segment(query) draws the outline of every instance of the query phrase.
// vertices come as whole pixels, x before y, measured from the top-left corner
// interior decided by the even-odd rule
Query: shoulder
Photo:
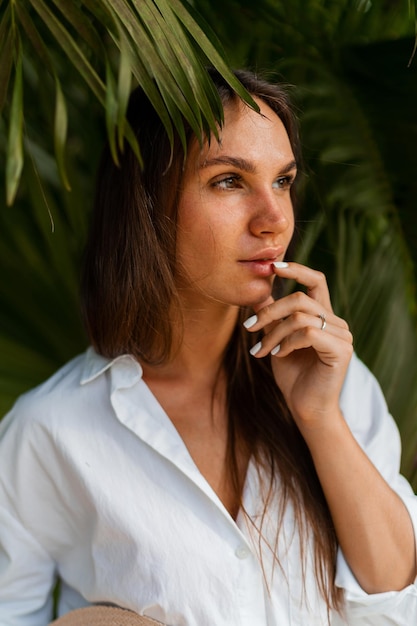
[[[19,437],[26,431],[41,430],[49,427],[53,428],[54,422],[58,422],[61,426],[69,419],[76,420],[77,416],[81,417],[77,407],[89,401],[94,402],[94,398],[97,394],[97,384],[83,384],[84,380],[89,380],[95,377],[91,375],[92,371],[100,373],[108,367],[109,360],[99,356],[90,348],[85,352],[75,357],[60,368],[48,379],[41,384],[21,395],[16,401],[13,407],[0,423],[0,439],[10,436],[12,432]],[[104,377],[100,377],[101,388],[105,384]]]
[[[119,420],[112,403],[112,392],[139,378],[140,366],[130,357],[126,356],[107,360],[89,349],[85,354],[78,356],[62,367],[48,380],[19,398],[12,409],[0,424],[0,507],[8,511],[11,517],[18,520],[34,534],[41,545],[48,545],[52,534],[67,523],[67,513],[79,510],[81,499],[98,490],[103,472],[109,471],[115,449],[123,457],[127,429]]]
[[[10,411],[0,423],[0,440],[4,439],[11,430],[16,438],[25,431],[26,438],[29,431],[56,433],[61,432],[65,437],[65,428],[72,428],[77,424],[85,430],[88,422],[98,421],[103,416],[112,414],[110,396],[116,389],[130,387],[142,378],[142,370],[138,362],[129,355],[123,355],[113,358],[104,357],[96,353],[92,347],[67,363],[46,381],[19,397]]]
[[[35,417],[35,414],[41,414],[51,406],[62,405],[62,402],[72,395],[76,395],[78,389],[80,385],[86,353],[77,356],[63,366],[58,370],[48,379],[36,387],[22,394],[16,401],[10,412],[6,416],[2,423],[2,427],[10,421],[12,416],[24,421],[31,418]]]

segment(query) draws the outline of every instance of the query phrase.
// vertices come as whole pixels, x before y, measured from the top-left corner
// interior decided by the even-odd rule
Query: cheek
[[[285,209],[285,217],[288,224],[287,230],[286,234],[288,238],[288,240],[292,239],[295,229],[295,216],[293,207],[293,203],[291,198],[288,198],[288,203]]]
[[[190,194],[183,198],[178,210],[177,227],[177,255],[184,257],[188,257],[205,256],[213,251],[215,247],[217,239],[217,234],[216,220],[213,219],[213,215],[208,209],[207,204],[202,201],[200,197],[196,197]]]
[[[289,223],[289,230],[290,238],[292,239],[293,236],[295,231],[295,219],[294,212],[292,209],[288,219]]]

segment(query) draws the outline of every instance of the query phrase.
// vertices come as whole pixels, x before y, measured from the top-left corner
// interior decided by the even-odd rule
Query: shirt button
[[[246,559],[250,554],[250,552],[246,546],[242,545],[238,547],[235,552],[236,557],[240,559]]]

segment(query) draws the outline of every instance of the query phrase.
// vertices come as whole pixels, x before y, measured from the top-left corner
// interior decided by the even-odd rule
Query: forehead
[[[260,113],[254,111],[239,100],[235,102],[228,103],[224,108],[224,124],[219,133],[219,140],[212,136],[210,142],[206,141],[201,148],[197,141],[192,142],[188,153],[186,171],[203,169],[210,160],[225,155],[242,158],[255,163],[267,160],[279,166],[281,162],[286,163],[294,159],[292,147],[286,130],[283,123],[276,113],[263,101],[255,98],[260,108]]]

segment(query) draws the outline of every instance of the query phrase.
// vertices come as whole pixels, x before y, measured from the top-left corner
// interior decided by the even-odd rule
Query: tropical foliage
[[[133,78],[141,84],[164,123],[170,137],[174,124],[184,140],[182,118],[186,119],[197,134],[210,129],[216,130],[216,121],[221,120],[222,111],[219,99],[203,69],[204,62],[208,60],[223,73],[243,97],[247,97],[231,73],[222,57],[179,0],[145,0],[130,2],[126,0],[85,0],[78,2],[55,0],[50,7],[42,0],[19,0],[5,3],[0,25],[0,112],[6,100],[10,76],[13,80],[10,109],[6,171],[7,204],[14,202],[24,161],[23,138],[24,101],[23,96],[23,62],[29,63],[29,54],[33,55],[53,79],[55,88],[54,141],[55,153],[62,181],[66,189],[70,187],[65,167],[64,151],[67,131],[67,112],[60,74],[60,64],[55,52],[59,51],[72,63],[95,97],[105,108],[106,123],[113,155],[117,161],[117,145],[122,146],[125,138],[132,144],[140,159],[140,151],[126,121],[125,115]],[[193,63],[188,65],[189,56],[193,58]]]
[[[256,0],[195,0],[193,9],[175,0],[92,0],[69,3],[32,0],[9,2],[0,2],[0,106],[4,107],[0,131],[1,145],[9,146],[0,155],[7,172],[7,184],[0,192],[13,204],[0,210],[0,356],[0,405],[4,411],[22,390],[40,381],[85,345],[77,301],[78,271],[99,147],[106,133],[117,143],[130,133],[124,121],[127,94],[133,81],[149,84],[149,77],[156,77],[159,89],[155,95],[167,124],[178,124],[179,114],[190,115],[195,126],[204,130],[222,115],[207,83],[199,83],[202,65],[208,60],[226,72],[219,53],[210,44],[216,40],[206,25],[204,39],[189,15],[204,17],[224,46],[231,64],[267,71],[289,83],[299,111],[305,159],[299,193],[297,258],[327,272],[336,311],[348,319],[354,333],[356,350],[379,377],[404,439],[404,472],[414,481],[417,440],[416,221],[413,210],[417,192],[416,157],[417,59],[413,61],[415,23],[414,6],[406,0]]]
[[[1,241],[0,258],[3,279],[0,286],[0,412],[4,412],[19,393],[42,379],[85,345],[77,301],[78,271],[88,216],[95,166],[106,132],[115,156],[124,139],[130,140],[140,159],[140,148],[136,144],[124,117],[132,84],[139,83],[145,89],[171,135],[173,126],[183,135],[182,118],[186,118],[197,134],[214,129],[222,118],[221,104],[202,67],[208,63],[215,66],[248,102],[253,103],[225,64],[218,41],[214,47],[209,37],[215,38],[208,28],[201,29],[179,0],[86,0],[82,2],[31,0],[0,1],[0,145],[5,147],[0,156],[5,178],[0,184],[0,197],[5,198],[8,206],[0,212]]]

